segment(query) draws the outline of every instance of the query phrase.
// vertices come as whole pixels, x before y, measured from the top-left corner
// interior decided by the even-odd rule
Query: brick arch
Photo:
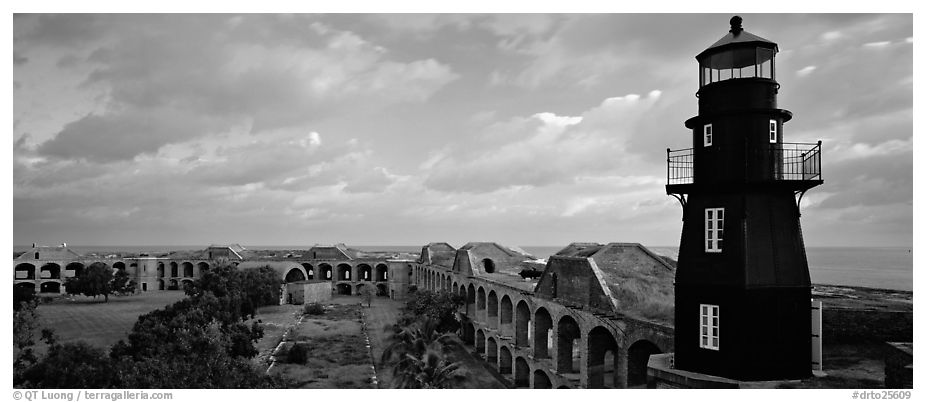
[[[533,389],[552,389],[552,382],[548,374],[544,370],[538,369],[534,371],[533,378]]]
[[[15,266],[15,279],[26,280],[26,279],[31,280],[35,279],[37,275],[35,265],[28,263],[20,263]]]
[[[499,349],[498,372],[503,375],[512,374],[512,367],[513,363],[512,354],[510,350],[507,346],[503,345]]]
[[[313,266],[309,263],[304,262],[300,264],[303,268],[305,272],[307,279],[311,280],[316,278],[315,277],[315,270]]]
[[[550,358],[550,339],[553,328],[553,322],[550,312],[544,307],[538,307],[534,313],[534,329],[533,333],[534,353],[535,358],[540,359],[545,359]]]
[[[498,353],[499,349],[497,340],[493,337],[489,336],[486,340],[485,356],[488,363],[493,366],[494,369],[498,370]]]
[[[525,358],[519,355],[515,360],[514,369],[514,384],[516,388],[528,388],[530,385],[531,368],[529,364]]]
[[[350,281],[354,280],[351,275],[352,268],[350,264],[345,263],[341,263],[337,265],[337,281]]]
[[[471,318],[475,316],[476,290],[475,286],[471,283],[467,286],[466,301],[466,314]]]
[[[293,267],[287,271],[283,278],[284,282],[294,282],[303,281],[307,279],[307,274],[304,269],[305,268],[301,267]]]
[[[46,293],[57,294],[61,293],[62,286],[60,281],[56,280],[48,280],[40,283],[39,289],[39,293]]]
[[[42,273],[48,272],[48,277],[43,279],[61,279],[61,267],[58,263],[48,262],[50,263],[43,264],[40,269],[40,277],[43,277]]]
[[[562,316],[557,324],[556,343],[557,341],[557,372],[562,373],[572,373],[579,372],[580,368],[577,362],[580,360],[581,350],[580,346],[581,338],[581,328],[575,318],[567,314]]]
[[[497,294],[494,289],[491,289],[487,297],[486,314],[487,317],[486,320],[487,325],[491,328],[498,328],[499,324],[499,311],[498,298]]]
[[[519,347],[526,347],[530,346],[530,340],[532,336],[530,332],[532,326],[533,318],[530,305],[526,300],[522,299],[516,304],[515,313],[515,344]]]
[[[514,315],[513,304],[509,295],[506,294],[502,296],[499,306],[499,327],[502,334],[508,335],[513,332],[513,319]]]
[[[357,265],[357,272],[358,278],[354,279],[360,281],[373,281],[374,279],[373,267],[366,263],[362,263]]]
[[[617,376],[617,364],[618,344],[615,336],[610,330],[602,326],[596,326],[586,335],[588,356],[587,357],[587,366],[588,388],[617,388],[618,381]]]
[[[486,342],[486,338],[485,331],[481,328],[476,330],[476,342],[475,346],[477,353],[482,354],[485,352]]]
[[[658,346],[646,339],[640,339],[631,344],[627,351],[627,387],[634,387],[645,386],[647,382],[647,363],[651,354],[658,354],[662,352]]]
[[[330,264],[326,263],[319,263],[317,269],[318,267],[318,272],[316,278],[320,280],[330,281],[335,279],[335,274],[334,276],[333,268]]]
[[[477,288],[476,297],[476,316],[478,321],[485,322],[486,298],[486,292],[484,287],[481,285]]]

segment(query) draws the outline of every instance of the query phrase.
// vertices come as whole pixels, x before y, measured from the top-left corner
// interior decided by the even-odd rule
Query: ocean
[[[806,247],[812,282],[816,284],[823,284],[866,287],[913,291],[913,254],[911,248],[891,247]],[[184,246],[69,246],[73,250],[81,254],[94,251],[123,252],[142,252],[155,253],[176,250],[191,250],[204,249],[207,245],[188,245]],[[349,246],[364,251],[381,251],[420,252],[422,246]],[[539,258],[547,258],[564,247],[561,246],[520,246],[523,250]],[[648,248],[655,253],[677,259],[678,247],[653,246]],[[306,249],[308,246],[243,246],[252,249]],[[14,252],[28,250],[31,246],[14,246]]]

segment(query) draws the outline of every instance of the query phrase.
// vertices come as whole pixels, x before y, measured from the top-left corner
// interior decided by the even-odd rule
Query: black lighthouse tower
[[[800,199],[807,190],[821,184],[821,143],[785,143],[784,125],[793,117],[790,111],[778,108],[775,57],[778,50],[777,44],[742,30],[742,17],[732,17],[730,33],[696,56],[699,66],[698,115],[684,122],[692,134],[692,149],[668,151],[667,193],[677,198],[683,206],[683,224],[675,286],[675,368],[743,381],[794,379],[811,376],[811,285],[799,217]]]

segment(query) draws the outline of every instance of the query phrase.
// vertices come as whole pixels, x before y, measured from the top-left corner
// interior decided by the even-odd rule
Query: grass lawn
[[[95,299],[83,296],[57,297],[50,303],[42,303],[36,309],[39,319],[39,323],[36,333],[36,353],[44,354],[46,349],[45,344],[38,339],[42,328],[52,328],[61,341],[66,342],[81,340],[95,346],[107,349],[119,340],[124,339],[133,326],[139,316],[177,301],[185,297],[183,291],[158,291],[129,296],[110,296],[109,301],[104,303],[102,296]]]
[[[348,389],[373,388],[371,362],[363,331],[358,298],[344,297],[336,297],[326,307],[326,314],[317,316],[307,315],[283,338],[284,344],[277,356],[277,363],[270,372],[292,380],[296,388]],[[291,363],[287,362],[287,352],[296,342],[307,347],[307,360],[305,364]]]

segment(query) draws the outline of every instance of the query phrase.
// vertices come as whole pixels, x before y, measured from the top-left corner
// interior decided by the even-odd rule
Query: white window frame
[[[705,252],[714,253],[718,253],[722,251],[723,234],[724,226],[724,208],[705,208],[705,235],[704,239],[705,243]]]
[[[712,146],[713,140],[713,133],[712,124],[704,124],[703,129],[704,147],[707,147]]]
[[[778,123],[777,121],[772,119],[773,120],[769,120],[769,142],[772,143],[777,143],[778,139]]]
[[[700,304],[699,311],[699,329],[699,344],[702,349],[719,350],[719,305]]]

